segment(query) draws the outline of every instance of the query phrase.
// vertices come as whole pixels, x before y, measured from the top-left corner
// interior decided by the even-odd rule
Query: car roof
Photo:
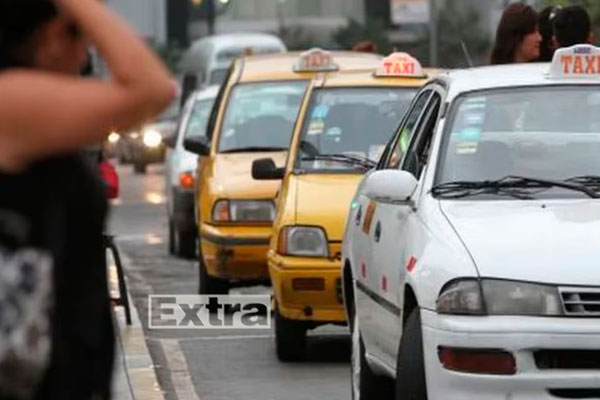
[[[286,53],[258,55],[244,57],[238,61],[238,67],[242,69],[239,81],[244,82],[271,81],[278,80],[310,79],[319,73],[311,72],[295,72],[294,68],[302,52],[288,52]],[[341,70],[374,70],[382,59],[382,56],[373,54],[343,51],[332,51],[331,54],[333,58],[334,62],[338,64]]]
[[[423,69],[427,76],[422,78],[400,77],[377,77],[374,69],[363,71],[342,71],[328,74],[322,85],[325,87],[359,87],[388,86],[401,87],[420,88],[426,83],[430,77],[439,73],[439,71],[434,69]]]
[[[442,82],[448,89],[448,99],[450,100],[464,93],[483,90],[535,86],[578,85],[600,85],[600,80],[587,78],[552,78],[547,75],[550,68],[550,63],[531,63],[529,64],[516,64],[480,67],[461,70],[448,71],[439,75],[435,79]]]
[[[235,46],[238,47],[242,47],[256,45],[271,45],[275,47],[280,47],[285,48],[283,41],[278,37],[270,34],[260,33],[241,32],[239,33],[220,34],[206,37],[193,42],[191,46],[191,50],[195,50],[205,46],[210,46],[216,50]]]

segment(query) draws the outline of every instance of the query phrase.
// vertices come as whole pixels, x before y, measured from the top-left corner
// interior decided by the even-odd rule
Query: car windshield
[[[374,165],[379,158],[386,144],[399,124],[415,94],[416,90],[408,88],[378,87],[380,88],[332,88],[315,90],[310,106],[303,123],[300,147],[296,161],[296,168],[303,171],[330,170],[350,171]]]
[[[274,150],[288,150],[295,123],[307,84],[306,80],[289,82],[250,83],[237,85],[233,90],[229,99],[218,145],[219,152]]]
[[[191,111],[185,133],[185,138],[193,137],[206,136],[206,132],[208,120],[211,109],[215,99],[207,99],[205,100],[196,101]]]
[[[511,177],[523,177],[556,182],[575,181],[600,175],[600,92],[597,87],[552,87],[487,91],[465,96],[455,103],[440,152],[440,164],[436,179],[436,186],[455,182],[487,182],[501,180]],[[543,192],[548,195],[582,196],[574,191],[567,191],[559,187]]]
[[[224,69],[218,69],[211,71],[209,80],[209,84],[212,85],[220,85],[224,82],[226,78],[228,73],[228,69],[226,68],[222,68]]]

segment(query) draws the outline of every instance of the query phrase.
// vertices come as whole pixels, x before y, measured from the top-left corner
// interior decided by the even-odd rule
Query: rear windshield
[[[277,82],[240,84],[234,87],[229,99],[218,145],[219,152],[270,150],[288,150],[295,123],[307,85],[307,81],[294,81],[292,82]]]
[[[206,136],[206,132],[209,115],[215,99],[208,99],[206,100],[202,100],[195,102],[189,118],[185,133],[185,138],[194,137]]]
[[[209,84],[212,85],[220,85],[224,82],[226,78],[228,73],[228,69],[224,68],[222,69],[218,69],[211,71],[209,79]]]

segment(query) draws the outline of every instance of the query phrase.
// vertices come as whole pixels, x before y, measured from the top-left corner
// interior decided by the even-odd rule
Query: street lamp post
[[[429,34],[430,38],[429,42],[430,58],[430,66],[434,67],[438,66],[438,49],[439,45],[438,36],[438,19],[437,0],[429,0],[430,21],[429,24]]]
[[[214,35],[215,33],[215,26],[216,12],[214,0],[206,0],[207,19],[208,29],[209,35]]]

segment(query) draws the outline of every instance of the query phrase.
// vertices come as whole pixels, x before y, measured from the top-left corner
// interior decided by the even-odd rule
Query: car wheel
[[[306,328],[301,322],[287,319],[281,315],[277,307],[276,306],[274,318],[275,341],[276,353],[279,360],[283,362],[295,362],[303,360],[305,355],[306,341]]]
[[[180,229],[175,226],[174,229],[174,248],[175,254],[180,257],[188,259],[193,259],[196,255],[196,236],[194,230],[184,230]]]
[[[352,396],[353,400],[364,400],[375,399],[390,400],[394,399],[394,385],[391,379],[374,373],[366,360],[364,344],[360,332],[359,320],[353,311],[351,318],[353,319],[351,326],[352,339],[351,360],[351,368]]]
[[[229,290],[229,283],[225,280],[213,277],[208,274],[206,267],[203,260],[202,256],[200,254],[199,261],[199,291],[198,291],[200,295],[224,295],[228,294]]]
[[[420,311],[417,306],[409,316],[405,324],[399,348],[397,362],[396,391],[396,400],[427,400],[427,392],[424,361],[422,337],[422,328],[420,316]]]
[[[146,164],[142,162],[135,162],[134,165],[134,172],[137,174],[145,174],[147,170],[147,164]]]
[[[168,246],[169,254],[171,255],[175,255],[175,232],[174,225],[173,221],[169,218],[168,227]]]

